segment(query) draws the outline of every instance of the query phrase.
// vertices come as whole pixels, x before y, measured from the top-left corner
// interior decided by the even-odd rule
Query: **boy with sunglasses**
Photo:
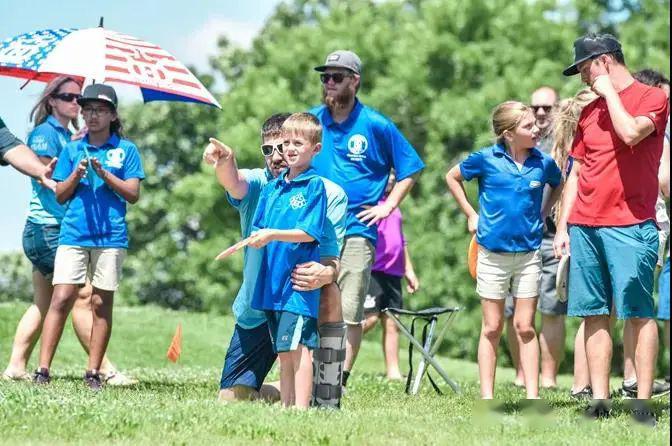
[[[246,249],[244,255],[243,283],[233,305],[233,311],[236,323],[227,353],[220,383],[219,399],[223,401],[254,399],[260,398],[274,400],[279,398],[277,384],[262,385],[277,356],[273,351],[265,314],[251,307],[252,296],[259,272],[261,259],[259,250]],[[248,237],[251,232],[251,223],[263,188],[288,167],[284,156],[282,126],[290,114],[276,114],[267,119],[262,126],[261,134],[262,140],[261,151],[264,156],[265,168],[251,169],[238,169],[234,152],[231,148],[213,138],[203,154],[204,160],[215,167],[216,175],[221,185],[226,189],[228,201],[240,212],[242,237]],[[345,214],[347,206],[347,198],[341,188],[332,182],[323,179],[327,197],[327,217],[320,249],[320,262],[307,262],[296,267],[292,275],[295,289],[301,291],[321,289],[319,328],[321,333],[340,333],[335,340],[338,345],[343,344],[344,330],[340,308],[340,293],[334,282],[338,272],[338,259],[345,230]],[[340,395],[333,398],[316,398],[316,403],[337,407],[340,402]],[[340,373],[335,379],[340,392]],[[323,335],[320,342],[325,342],[330,338]]]

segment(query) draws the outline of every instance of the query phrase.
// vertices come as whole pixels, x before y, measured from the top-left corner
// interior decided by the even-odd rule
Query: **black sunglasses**
[[[55,98],[61,100],[65,102],[71,102],[80,98],[81,98],[81,94],[65,93],[59,93],[61,94],[57,94],[51,95]]]
[[[324,73],[320,74],[321,83],[326,84],[331,80],[332,80],[337,84],[341,83],[345,78],[350,76],[349,74],[341,73],[336,72],[338,73]]]
[[[271,144],[265,144],[261,145],[261,149],[263,156],[270,157],[276,149],[281,156],[283,153],[283,144],[281,143],[276,145],[275,146]]]
[[[535,114],[538,113],[539,109],[543,109],[545,113],[549,113],[552,110],[553,106],[551,105],[531,105],[531,107],[533,111]]]

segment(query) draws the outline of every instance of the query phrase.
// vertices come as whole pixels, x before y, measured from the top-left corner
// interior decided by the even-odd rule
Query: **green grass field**
[[[106,388],[102,393],[92,394],[81,381],[86,358],[76,341],[70,325],[66,330],[53,367],[55,378],[50,386],[36,387],[29,383],[0,382],[0,444],[241,444],[384,444],[491,445],[572,444],[608,445],[627,444],[658,445],[669,444],[670,424],[669,398],[655,402],[660,424],[653,430],[632,425],[621,401],[615,401],[614,416],[608,420],[589,423],[580,417],[583,405],[570,399],[568,393],[571,377],[561,377],[561,389],[542,393],[555,410],[544,419],[521,415],[517,407],[524,394],[508,384],[514,375],[510,369],[500,370],[497,393],[506,403],[506,413],[483,418],[474,416],[474,403],[478,396],[477,365],[464,360],[441,358],[441,363],[463,389],[463,395],[456,396],[445,386],[445,396],[437,396],[427,382],[419,397],[407,397],[403,391],[403,384],[386,382],[382,377],[382,354],[379,347],[379,333],[373,333],[364,344],[340,412],[316,411],[299,412],[261,403],[220,404],[215,401],[221,367],[232,326],[232,319],[223,316],[174,312],[152,307],[116,309],[114,331],[109,351],[110,357],[121,369],[140,379],[140,384],[132,388]],[[26,304],[0,304],[0,361],[4,369],[8,357],[14,329]],[[164,356],[177,322],[182,322],[184,332],[183,355],[178,365],[168,362]],[[278,377],[274,369],[271,378]]]

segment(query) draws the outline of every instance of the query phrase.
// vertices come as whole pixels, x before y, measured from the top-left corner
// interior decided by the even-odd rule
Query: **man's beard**
[[[322,99],[324,104],[328,107],[330,111],[336,110],[343,109],[348,106],[353,99],[356,94],[349,89],[345,90],[341,93],[335,96],[336,97],[327,95],[327,91],[323,87],[323,92]]]

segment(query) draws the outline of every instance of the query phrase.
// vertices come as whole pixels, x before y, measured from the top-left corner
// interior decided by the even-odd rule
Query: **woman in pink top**
[[[372,268],[371,279],[368,293],[364,305],[364,309],[366,317],[364,324],[364,333],[372,329],[380,319],[383,329],[382,341],[386,365],[386,374],[388,379],[395,380],[403,379],[399,367],[398,353],[399,347],[398,330],[393,320],[380,312],[386,308],[403,308],[401,279],[405,278],[407,282],[407,291],[412,294],[418,290],[419,282],[413,268],[402,230],[402,215],[398,207],[386,218],[379,222],[375,262]],[[391,171],[386,190],[386,195],[390,192],[395,182],[395,175]],[[385,201],[384,197],[381,202]]]

